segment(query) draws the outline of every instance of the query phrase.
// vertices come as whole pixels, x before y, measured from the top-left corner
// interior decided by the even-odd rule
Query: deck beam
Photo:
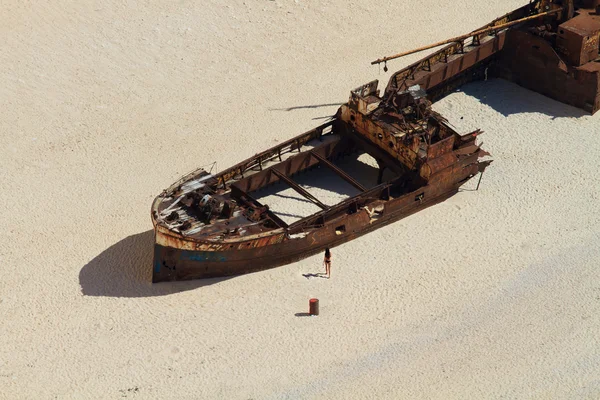
[[[310,154],[317,159],[326,166],[343,179],[362,192],[366,192],[364,191],[368,190],[352,177],[336,166],[324,157],[314,151],[310,151]]]
[[[315,197],[299,185],[284,174],[274,168],[271,168],[270,171],[276,175],[279,179],[283,181],[287,184],[293,189],[304,197],[312,202],[324,210],[328,209],[329,207],[320,201]]]

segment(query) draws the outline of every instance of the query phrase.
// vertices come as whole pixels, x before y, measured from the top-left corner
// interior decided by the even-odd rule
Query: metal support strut
[[[278,178],[282,180],[286,183],[293,189],[300,194],[324,210],[330,207],[321,202],[315,197],[308,192],[288,177],[282,173],[275,169],[271,169],[270,171],[275,174]]]
[[[338,175],[360,191],[365,192],[366,188],[349,175],[333,164],[328,160],[314,151],[311,151],[310,154],[317,159],[323,164],[329,168]]]

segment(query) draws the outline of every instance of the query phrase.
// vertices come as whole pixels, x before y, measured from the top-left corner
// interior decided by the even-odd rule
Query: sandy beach
[[[152,238],[151,200],[184,173],[215,162],[217,171],[318,125],[347,101],[350,90],[375,78],[384,88],[390,73],[421,57],[421,53],[390,63],[388,74],[369,63],[376,58],[466,33],[528,1],[493,2],[414,0],[401,2],[273,0],[187,1],[6,1],[0,14],[0,183],[0,338],[0,398],[9,399],[479,399],[600,399],[600,174],[600,115],[591,116],[500,79],[469,84],[434,105],[461,132],[482,128],[481,140],[494,159],[476,192],[476,180],[445,202],[334,249],[331,280],[302,276],[324,271],[320,255],[287,266],[233,278],[151,285]],[[320,317],[304,317],[310,297],[320,298]],[[324,191],[320,193],[334,203],[336,193]],[[300,201],[294,212],[311,212]]]

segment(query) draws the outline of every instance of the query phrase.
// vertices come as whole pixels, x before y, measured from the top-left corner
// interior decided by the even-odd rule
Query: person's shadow
[[[198,288],[220,282],[230,278],[217,278],[191,281],[167,282],[152,284],[152,264],[154,240],[153,231],[148,231],[130,236],[123,239],[105,250],[85,265],[80,271],[79,278],[82,293],[87,296],[132,297],[139,297],[162,296]]]
[[[326,274],[324,273],[307,273],[301,275],[307,279],[314,278],[322,278],[326,279]]]

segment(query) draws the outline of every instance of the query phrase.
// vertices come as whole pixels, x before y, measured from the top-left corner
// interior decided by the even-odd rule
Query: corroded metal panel
[[[452,151],[455,141],[455,136],[450,136],[442,140],[429,146],[427,150],[427,157],[430,159],[434,159],[442,155]]]
[[[494,74],[552,98],[585,110],[591,113],[597,112],[598,83],[600,72],[597,63],[589,63],[581,67],[571,67],[558,55],[549,42],[542,38],[523,31],[513,30],[507,33],[507,43],[498,63],[494,68]]]
[[[415,168],[418,155],[418,143],[411,139],[407,142],[397,140],[394,130],[386,129],[381,124],[369,118],[358,112],[355,112],[346,106],[342,106],[341,119],[353,126],[358,134],[368,141],[372,143],[409,168]],[[401,130],[396,133],[401,135]]]

